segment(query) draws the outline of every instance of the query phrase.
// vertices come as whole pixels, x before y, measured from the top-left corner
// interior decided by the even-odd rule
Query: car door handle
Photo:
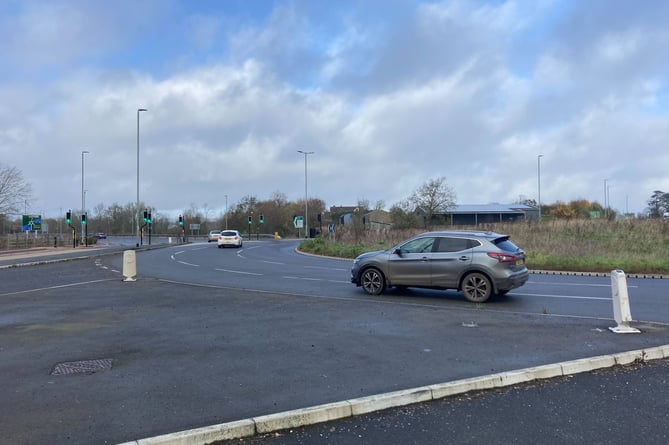
[[[469,257],[467,256],[462,256],[458,259],[461,261],[468,261],[469,259]]]

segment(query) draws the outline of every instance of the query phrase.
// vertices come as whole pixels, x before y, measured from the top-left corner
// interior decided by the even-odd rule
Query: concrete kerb
[[[478,377],[364,397],[272,414],[143,439],[124,443],[119,445],[203,445],[214,441],[236,439],[340,419],[406,405],[440,399],[473,391],[504,387],[526,382],[576,374],[614,366],[665,358],[669,358],[669,345],[630,351],[620,353],[527,368]]]

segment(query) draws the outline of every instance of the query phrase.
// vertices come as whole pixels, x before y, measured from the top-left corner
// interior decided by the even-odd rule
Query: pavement
[[[122,445],[175,444],[202,444],[237,439],[249,438],[301,427],[377,413],[389,409],[428,402],[435,402],[479,391],[490,391],[535,381],[547,381],[619,366],[636,366],[652,361],[669,359],[669,345],[658,345],[608,353],[575,360],[565,360],[543,365],[538,365],[501,372],[495,372],[474,377],[453,379],[441,383],[416,386],[359,397],[347,398],[334,402],[281,411],[264,415],[255,415],[231,421],[128,441]],[[49,260],[60,255],[94,256],[104,250],[94,248],[74,249],[62,248],[52,249],[46,248],[27,251],[0,252],[0,258],[6,267],[16,267],[23,264],[34,264],[72,259],[68,258]]]

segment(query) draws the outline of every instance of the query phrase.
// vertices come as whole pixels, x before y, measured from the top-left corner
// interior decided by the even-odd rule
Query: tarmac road
[[[0,270],[0,437],[10,444],[69,444],[116,443],[163,435],[164,443],[179,443],[185,436],[197,443],[198,429],[332,402],[361,399],[395,391],[499,373],[512,380],[517,369],[592,357],[612,357],[619,352],[645,349],[665,353],[669,335],[666,325],[643,324],[641,335],[615,335],[608,332],[609,320],[588,320],[414,307],[398,307],[373,301],[329,300],[211,286],[187,286],[149,278],[127,284],[95,258]],[[599,443],[586,430],[598,431],[603,443],[627,443],[632,435],[647,443],[666,443],[667,425],[666,360],[652,360],[648,364],[546,380],[505,389],[491,389],[309,427],[314,433],[279,433],[267,438],[237,439],[233,443],[254,440],[286,440],[282,443]],[[108,361],[112,368],[65,375],[53,373],[66,363]],[[587,380],[608,373],[611,380]]]
[[[478,391],[426,403],[420,403],[349,418],[242,439],[219,441],[216,445],[343,445],[356,444],[379,445],[472,444],[600,444],[623,445],[639,443],[659,445],[669,443],[669,360],[665,359],[624,366],[618,366],[576,375],[532,382],[494,390]]]

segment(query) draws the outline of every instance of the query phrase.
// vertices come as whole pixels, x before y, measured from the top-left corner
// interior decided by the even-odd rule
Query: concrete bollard
[[[630,308],[625,273],[621,270],[613,270],[611,273],[611,282],[614,318],[617,323],[617,326],[608,328],[615,333],[640,333],[639,330],[630,326],[632,320]]]
[[[122,273],[124,278],[123,281],[136,281],[137,268],[136,267],[136,252],[133,250],[125,250],[123,257],[123,271]]]

